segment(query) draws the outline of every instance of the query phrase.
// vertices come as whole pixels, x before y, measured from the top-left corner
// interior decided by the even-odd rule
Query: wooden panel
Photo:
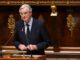
[[[79,32],[80,26],[80,22],[79,24],[80,18],[80,14],[79,16],[80,10],[80,6],[76,6],[72,7],[66,6],[68,7],[59,7],[60,9],[59,8],[60,11],[63,10],[63,12],[60,12],[57,18],[57,27],[56,25],[58,32],[57,30],[58,34],[57,32],[58,36],[56,36],[60,38],[58,38],[59,46],[80,46],[80,37],[79,39],[80,30]],[[74,18],[76,24],[74,29],[73,31],[73,35],[71,38],[71,32],[70,32],[68,27],[67,26],[67,17],[70,12]],[[61,19],[61,17],[62,17],[62,18]]]
[[[8,29],[8,19],[10,14],[13,14],[15,19],[17,20],[19,18],[17,17],[18,14],[17,12],[17,10],[16,10],[17,8],[14,10],[15,7],[11,7],[11,6],[0,6],[0,27],[1,29],[0,29],[0,45],[6,45],[6,44],[9,44],[9,45],[12,44],[12,38],[11,41],[8,41],[10,39],[11,35],[10,32],[9,32],[10,30]],[[11,43],[9,44],[9,43]]]

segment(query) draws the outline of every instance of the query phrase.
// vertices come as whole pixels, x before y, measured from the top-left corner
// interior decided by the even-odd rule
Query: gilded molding
[[[80,1],[0,1],[0,5],[19,5],[27,3],[27,4],[34,5],[53,5],[51,4],[60,5],[80,5]]]

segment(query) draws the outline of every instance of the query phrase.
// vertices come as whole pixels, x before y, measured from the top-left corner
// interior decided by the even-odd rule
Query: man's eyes
[[[20,13],[21,15],[30,13],[28,12],[24,12],[26,13]]]

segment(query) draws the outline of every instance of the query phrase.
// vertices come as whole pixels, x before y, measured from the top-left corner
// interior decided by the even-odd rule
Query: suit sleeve
[[[18,30],[17,24],[15,25],[14,36],[14,41],[13,39],[14,45],[15,45],[17,49],[19,49],[18,46],[20,43],[19,39]]]
[[[38,49],[45,49],[49,46],[51,42],[50,43],[50,38],[47,30],[44,24],[43,23],[40,29],[40,34],[42,38],[42,42],[38,43],[37,45]]]

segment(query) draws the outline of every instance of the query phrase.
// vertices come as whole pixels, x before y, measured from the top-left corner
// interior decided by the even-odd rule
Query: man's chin
[[[23,20],[24,22],[28,22],[28,20]]]

